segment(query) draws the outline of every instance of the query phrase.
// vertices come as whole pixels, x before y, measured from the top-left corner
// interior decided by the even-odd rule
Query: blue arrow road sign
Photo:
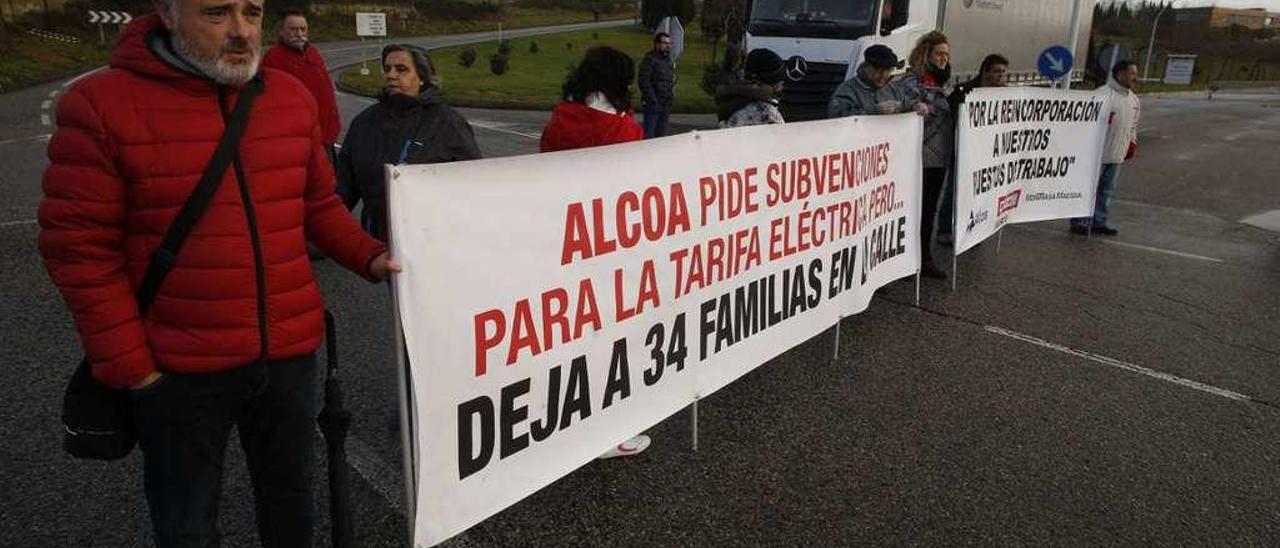
[[[1038,62],[1038,67],[1040,74],[1052,80],[1056,80],[1069,73],[1073,65],[1073,59],[1070,51],[1066,48],[1060,45],[1056,45],[1048,48],[1039,55]]]

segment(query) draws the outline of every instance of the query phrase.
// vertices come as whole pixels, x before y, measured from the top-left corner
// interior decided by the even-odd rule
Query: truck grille
[[[843,81],[847,68],[847,64],[809,62],[807,74],[803,80],[798,82],[787,81],[784,86],[781,110],[786,121],[802,121],[826,118],[828,101],[835,90]]]

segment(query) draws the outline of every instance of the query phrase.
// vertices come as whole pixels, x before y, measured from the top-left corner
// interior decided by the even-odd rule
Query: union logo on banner
[[[1008,212],[1014,210],[1018,205],[1022,191],[1020,188],[998,198],[997,215],[1002,217]]]

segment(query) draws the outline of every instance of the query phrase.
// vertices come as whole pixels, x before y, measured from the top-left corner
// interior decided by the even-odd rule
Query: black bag
[[[137,436],[134,425],[129,391],[109,388],[92,377],[90,362],[85,358],[73,373],[64,395],[61,416],[65,430],[63,441],[63,449],[75,458],[111,461],[126,456],[136,444]],[[262,90],[261,77],[255,77],[242,89],[233,111],[228,115],[224,112],[226,127],[214,154],[190,197],[186,201],[154,253],[136,293],[140,315],[144,316],[164,279],[172,268],[186,238],[211,201],[246,129],[253,100]],[[224,91],[220,89],[220,103]]]

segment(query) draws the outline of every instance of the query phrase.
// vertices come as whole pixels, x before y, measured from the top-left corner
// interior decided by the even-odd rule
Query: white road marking
[[[1280,232],[1280,210],[1273,210],[1248,217],[1241,220],[1242,223],[1268,230]]]
[[[510,134],[535,140],[539,140],[541,136],[509,129],[512,124],[482,120],[469,120],[470,124],[475,127],[492,131]],[[376,100],[362,96],[344,92],[337,92],[341,95],[369,104],[376,103]]]
[[[0,222],[0,228],[4,228],[11,227],[32,225],[38,222],[36,221],[38,220],[33,219],[29,220],[11,221],[4,222]]]
[[[41,107],[44,110],[49,110],[52,104],[52,100],[45,100],[44,102],[43,100]]]
[[[346,92],[338,91],[337,94],[343,96],[357,100],[371,105],[377,101],[371,98]]]
[[[1107,244],[1133,248],[1153,252],[1208,262],[1220,263],[1224,262],[1222,259],[1160,248],[1125,242],[1113,240],[1093,238]]]
[[[1074,349],[1066,346],[1046,341],[1036,337],[993,326],[985,326],[984,329],[989,332],[1042,347],[1089,360],[1098,363],[1160,380],[1232,400],[1249,402],[1254,401],[1252,397],[1228,390],[1208,385],[1173,375],[1086,351]]]
[[[509,126],[510,124],[499,123],[482,120],[472,120],[468,122],[473,126],[492,131],[510,134],[536,140],[540,140],[542,136],[508,129],[503,126]]]
[[[51,91],[48,95],[50,99],[54,98],[60,91],[60,89],[56,89]]]
[[[45,113],[46,114],[41,114],[41,121],[42,125],[46,126],[50,126],[51,124],[51,118],[49,114]]]
[[[1222,259],[1178,251],[1132,243],[1114,240],[1107,237],[1092,237],[1091,241],[1104,243],[1105,244],[1131,248],[1185,258],[1217,263],[1224,263]],[[1036,227],[1020,225],[1011,225],[1018,229],[1034,231],[1050,234],[1059,234],[1059,231],[1052,230]]]
[[[81,79],[91,75],[99,71],[103,70],[108,67],[99,67],[81,74],[63,83],[60,87],[64,88],[68,87]]]

